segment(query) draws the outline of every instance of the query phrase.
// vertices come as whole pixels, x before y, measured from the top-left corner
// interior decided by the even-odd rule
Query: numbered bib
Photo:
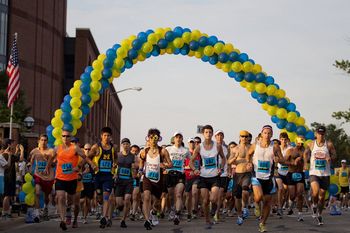
[[[92,181],[92,174],[90,173],[84,173],[82,176],[82,182],[84,183],[88,183]]]
[[[282,171],[288,171],[288,166],[282,165],[280,167],[281,172]]]
[[[64,163],[64,165],[63,163],[61,167],[62,169],[62,173],[65,174],[72,174],[73,172],[73,167],[72,163]]]
[[[200,168],[199,160],[195,160],[194,163],[194,165],[195,169],[199,170]]]
[[[208,158],[204,158],[204,165],[205,169],[212,169],[217,167],[216,161],[216,157],[212,157]]]
[[[44,172],[46,168],[47,164],[47,162],[45,161],[37,161],[37,171],[40,172]]]
[[[111,172],[112,165],[112,161],[110,160],[101,160],[100,162],[100,166],[99,170],[102,172]]]
[[[263,161],[259,160],[258,163],[258,165],[257,172],[264,173],[269,173],[271,164],[270,161]]]
[[[130,179],[131,177],[131,172],[130,168],[120,167],[119,170],[119,178],[122,179]]]
[[[292,180],[295,182],[301,181],[302,179],[302,174],[300,173],[293,173],[292,176]]]
[[[182,170],[183,166],[183,160],[174,160],[172,161],[173,167],[173,169],[176,170]]]
[[[153,171],[149,171],[146,176],[147,178],[154,181],[158,181],[159,179],[159,172]]]
[[[326,169],[326,160],[322,160],[316,159],[315,162],[315,169],[321,171],[325,171]]]

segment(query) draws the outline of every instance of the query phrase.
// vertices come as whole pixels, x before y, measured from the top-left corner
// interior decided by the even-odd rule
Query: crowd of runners
[[[305,139],[301,136],[297,137],[295,144],[290,143],[287,133],[280,133],[278,139],[273,139],[273,128],[268,125],[263,126],[260,134],[253,138],[252,134],[245,130],[239,131],[239,142],[225,143],[223,130],[214,131],[211,125],[205,125],[202,130],[202,136],[185,139],[181,132],[174,132],[170,145],[162,145],[162,136],[158,129],[152,128],[147,131],[144,148],[132,144],[128,138],[122,139],[120,145],[111,144],[112,130],[108,127],[101,128],[100,141],[95,144],[82,144],[67,131],[62,132],[63,144],[53,149],[47,147],[47,135],[40,135],[37,147],[29,153],[27,170],[33,175],[35,183],[35,200],[33,216],[34,222],[48,220],[48,205],[55,205],[60,219],[60,228],[67,231],[67,224],[74,228],[78,227],[78,215],[81,215],[84,224],[88,223],[88,216],[95,216],[99,221],[100,228],[111,227],[113,218],[117,213],[121,216],[120,227],[127,228],[127,221],[143,220],[145,229],[150,230],[165,218],[177,225],[192,221],[199,221],[207,230],[226,216],[236,216],[233,224],[242,225],[247,218],[255,218],[259,220],[258,231],[267,232],[266,224],[269,216],[272,212],[281,218],[285,215],[297,215],[297,221],[304,221],[303,213],[310,211],[317,224],[324,225],[322,213],[325,208],[326,192],[330,184],[331,166],[336,157],[336,152],[332,143],[325,140],[326,128],[321,126],[316,129],[314,141],[309,145],[304,145]],[[11,157],[23,160],[23,148],[15,147],[11,148],[12,141],[6,141],[0,152],[0,174],[11,162]],[[336,172],[341,188],[341,193],[338,198],[342,200],[342,207],[347,208],[349,191],[349,170],[344,159],[341,166]],[[6,198],[6,185],[2,216],[9,216],[9,202]],[[43,191],[45,204],[40,210],[40,196]],[[19,156],[14,155],[21,152]]]

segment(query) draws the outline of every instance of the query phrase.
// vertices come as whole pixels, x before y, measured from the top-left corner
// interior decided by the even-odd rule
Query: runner
[[[222,148],[222,146],[216,144],[216,142],[212,141],[213,129],[211,125],[207,125],[203,127],[204,143],[197,145],[191,158],[190,165],[191,169],[193,170],[195,175],[200,175],[199,187],[201,190],[202,204],[202,208],[204,212],[206,224],[205,229],[211,229],[213,223],[211,222],[209,212],[209,201],[212,205],[212,212],[215,213],[217,206],[216,206],[218,198],[219,188],[220,183],[219,176],[224,168],[226,161]],[[200,155],[201,159],[201,166],[199,171],[195,166],[195,162],[198,155]],[[222,157],[222,162],[220,165],[218,161],[218,156]]]
[[[145,220],[144,227],[148,230],[152,230],[152,225],[158,225],[157,213],[157,209],[159,209],[159,200],[161,196],[163,188],[163,169],[172,167],[172,163],[170,159],[168,151],[159,146],[158,143],[161,139],[160,132],[158,129],[149,129],[147,136],[147,140],[150,146],[140,151],[140,156],[139,173],[144,173],[143,184],[144,199],[143,202],[143,209]],[[155,196],[155,202],[151,211],[151,195]]]
[[[62,133],[62,138],[63,144],[58,146],[54,150],[54,155],[50,158],[45,170],[45,174],[49,174],[53,160],[57,158],[55,187],[57,199],[58,199],[57,209],[61,219],[60,227],[63,231],[67,230],[67,224],[64,220],[66,209],[65,210],[66,202],[66,194],[67,196],[67,203],[73,203],[77,187],[78,173],[81,168],[79,162],[79,156],[86,160],[94,169],[96,168],[89,158],[86,157],[84,153],[79,147],[75,145],[70,142],[71,132],[63,130]]]
[[[133,184],[132,203],[132,210],[129,218],[130,218],[131,221],[135,221],[136,219],[136,214],[138,210],[138,208],[142,209],[142,207],[140,207],[140,202],[141,198],[140,191],[140,176],[138,172],[133,180]],[[134,155],[135,159],[135,170],[137,171],[139,168],[139,157],[140,147],[136,145],[132,145],[130,151],[130,153]]]
[[[123,210],[123,214],[120,225],[121,228],[127,228],[125,221],[130,209],[131,204],[131,200],[133,189],[133,178],[136,177],[135,162],[135,155],[130,152],[130,140],[127,138],[123,138],[121,141],[121,152],[118,153],[116,161],[118,166],[116,175],[115,176],[115,194],[116,198],[117,208],[124,206]]]
[[[271,206],[272,194],[276,193],[276,185],[275,180],[273,176],[274,168],[274,161],[282,163],[283,161],[283,156],[280,148],[278,145],[274,145],[271,139],[273,133],[271,125],[265,125],[262,129],[261,136],[260,140],[259,140],[249,148],[248,155],[249,157],[252,156],[252,163],[247,163],[247,169],[248,171],[252,169],[252,166],[254,166],[254,175],[252,179],[252,184],[255,204],[256,208],[260,208],[260,202],[263,202],[263,206],[261,219],[259,225],[259,232],[267,232],[265,224],[270,213]]]
[[[330,174],[331,176],[330,168],[331,160],[334,160],[336,157],[336,152],[333,143],[325,140],[326,128],[323,126],[318,126],[316,130],[316,138],[305,151],[304,157],[304,161],[310,161],[310,180],[312,192],[312,207],[313,217],[317,222],[319,226],[324,224],[322,216],[322,212],[324,208],[325,199],[325,195],[327,190],[330,183]]]
[[[303,195],[304,194],[305,176],[303,170],[304,166],[303,155],[305,150],[304,145],[305,140],[303,136],[298,136],[296,140],[296,147],[291,148],[286,151],[284,164],[288,165],[288,172],[286,176],[287,186],[288,184],[289,197],[291,201],[289,212],[288,214],[293,213],[292,209],[294,205],[295,199],[296,197],[298,200],[297,204],[298,212],[298,216],[297,221],[304,221],[302,214],[302,210],[304,198]]]
[[[100,203],[103,203],[102,212],[102,217],[100,220],[100,228],[104,228],[111,225],[111,221],[110,210],[110,201],[109,201],[113,186],[113,176],[115,164],[115,153],[116,149],[111,142],[112,130],[108,127],[103,127],[101,130],[101,140],[98,144],[93,145],[89,153],[89,158],[91,158],[97,168],[98,168],[95,175],[95,189]]]
[[[38,223],[40,220],[39,212],[40,204],[39,200],[41,191],[44,193],[44,198],[45,204],[44,208],[43,215],[44,220],[48,220],[48,210],[49,196],[51,193],[55,178],[53,167],[48,167],[48,173],[44,173],[49,160],[53,155],[54,151],[47,147],[48,140],[48,136],[44,134],[39,136],[38,143],[38,147],[34,149],[30,153],[31,162],[30,160],[30,166],[35,168],[33,176],[35,183],[35,199],[34,222]],[[33,169],[29,169],[30,171]]]
[[[183,199],[183,194],[185,187],[185,180],[184,167],[186,158],[190,158],[190,153],[186,147],[182,146],[183,142],[183,136],[181,132],[176,132],[173,134],[174,140],[174,145],[165,148],[169,154],[171,161],[173,165],[171,168],[167,169],[167,182],[166,180],[168,190],[168,194],[171,200],[174,200],[175,210],[175,215],[173,221],[175,225],[179,225],[182,206],[183,204],[182,197]]]
[[[237,210],[237,214],[238,216],[236,221],[237,225],[242,225],[244,220],[249,216],[248,204],[249,198],[249,191],[251,183],[251,179],[252,175],[251,173],[251,169],[248,169],[248,164],[251,163],[251,156],[249,156],[248,151],[251,145],[249,143],[249,132],[245,130],[240,131],[240,136],[239,145],[233,148],[231,152],[230,157],[228,161],[229,165],[235,165],[235,169],[234,180],[235,186],[233,190],[233,194],[235,197],[235,206]],[[242,210],[242,205],[243,207],[243,213]]]
[[[283,211],[282,208],[285,202],[288,202],[288,195],[287,178],[286,178],[288,171],[288,165],[278,163],[278,169],[276,179],[277,186],[278,188],[277,203],[278,205],[277,214],[281,219],[283,215]],[[287,132],[283,132],[279,134],[279,139],[281,143],[281,145],[280,145],[282,154],[285,158],[286,154],[286,151],[291,148],[289,144],[289,138]],[[292,210],[291,208],[289,213],[288,211],[288,215],[289,215],[293,214]]]
[[[341,161],[341,167],[337,169],[337,171],[335,175],[339,177],[339,184],[341,188],[340,195],[341,204],[341,208],[347,210],[348,206],[349,187],[349,185],[350,169],[347,167],[346,162],[348,162],[344,159],[342,160]]]

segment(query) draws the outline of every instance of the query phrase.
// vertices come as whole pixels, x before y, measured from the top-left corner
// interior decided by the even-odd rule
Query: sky
[[[69,0],[67,10],[67,32],[69,36],[75,36],[75,28],[90,28],[100,53],[132,35],[136,35],[140,32],[161,27],[188,27],[217,37],[227,43],[231,43],[242,52],[246,53],[270,75],[274,77],[275,81],[297,107],[309,127],[312,122],[341,124],[330,116],[334,111],[347,110],[350,106],[350,76],[332,66],[335,60],[349,59],[350,43],[350,13],[350,1],[346,0],[327,1],[323,0],[279,0],[255,0],[249,1],[233,0],[154,0],[150,1],[132,0],[125,1],[117,0]],[[133,144],[143,145],[149,128],[158,128],[163,138],[162,144],[167,144],[175,131],[182,132],[185,140],[196,135],[197,125],[211,124],[215,130],[224,130],[226,143],[238,140],[239,130],[247,130],[255,136],[259,133],[263,125],[272,123],[269,116],[244,88],[216,67],[197,59],[186,56],[165,54],[136,64],[133,68],[128,70],[112,83],[118,91],[130,87],[143,87],[142,91],[126,91],[118,95],[123,105],[121,120],[121,137],[128,137]],[[274,136],[278,137],[279,130],[274,126]],[[350,127],[345,130],[350,134]]]

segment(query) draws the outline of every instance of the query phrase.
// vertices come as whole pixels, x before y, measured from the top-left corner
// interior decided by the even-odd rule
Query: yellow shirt
[[[340,167],[337,172],[337,174],[339,178],[339,185],[342,187],[348,187],[349,185],[349,168],[342,169],[344,168]]]

